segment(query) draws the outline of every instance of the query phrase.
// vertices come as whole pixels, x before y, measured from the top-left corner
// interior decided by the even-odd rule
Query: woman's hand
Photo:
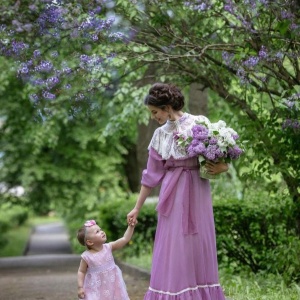
[[[228,171],[229,168],[227,163],[223,162],[216,162],[208,161],[205,163],[205,167],[207,170],[208,174],[215,175],[220,174],[220,173]]]
[[[137,219],[139,212],[140,211],[136,208],[132,209],[127,215],[127,221],[128,225],[133,226],[135,226],[137,223]]]

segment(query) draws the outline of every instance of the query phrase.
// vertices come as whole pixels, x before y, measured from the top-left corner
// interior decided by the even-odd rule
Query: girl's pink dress
[[[156,130],[149,147],[149,154],[147,169],[143,171],[142,184],[149,187],[154,187],[161,184],[161,188],[157,207],[158,221],[153,252],[150,286],[143,300],[225,300],[224,294],[219,282],[214,221],[212,203],[209,180],[199,178],[199,164],[196,157],[188,157],[184,149],[177,146],[176,139],[176,134],[190,135],[192,127],[196,120],[210,122],[203,116],[195,116],[185,113],[178,121],[170,121]]]
[[[108,243],[103,245],[103,249],[99,252],[95,253],[88,251],[83,252],[81,256],[85,261],[87,263],[88,267],[84,282],[85,300],[129,300],[125,285],[120,268],[115,264],[114,259],[112,254],[111,245]]]

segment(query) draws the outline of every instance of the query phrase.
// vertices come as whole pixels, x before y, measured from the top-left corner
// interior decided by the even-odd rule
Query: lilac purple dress
[[[178,121],[169,121],[155,131],[149,146],[149,155],[147,167],[143,172],[141,184],[153,188],[161,183],[161,188],[157,207],[158,219],[153,252],[150,286],[143,300],[225,300],[223,291],[219,283],[214,221],[212,203],[209,180],[199,178],[199,165],[197,159],[188,157],[184,149],[178,146],[174,137],[174,133],[191,134],[191,128],[197,119],[208,121],[204,116],[195,116],[185,113]]]
[[[88,266],[87,272],[85,278],[84,284],[85,300],[129,300],[124,281],[122,275],[121,271],[117,265],[115,264],[114,259],[112,254],[111,245],[108,243],[103,245],[103,249],[97,253],[93,253],[88,250],[82,253],[81,257],[85,260]]]

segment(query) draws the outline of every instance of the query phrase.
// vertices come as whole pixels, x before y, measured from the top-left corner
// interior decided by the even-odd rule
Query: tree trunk
[[[208,102],[207,89],[205,89],[203,85],[199,83],[192,83],[190,86],[188,104],[188,108],[191,113],[191,114],[198,115],[203,115],[207,116],[208,110]]]

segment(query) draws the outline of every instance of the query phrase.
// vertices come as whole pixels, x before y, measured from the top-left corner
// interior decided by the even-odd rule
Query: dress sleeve
[[[164,163],[165,165],[165,160],[162,159],[161,155],[158,154],[156,150],[151,147],[149,149],[149,154],[148,158],[147,167],[144,171],[143,169],[142,175],[141,184],[152,188],[158,186],[161,182],[165,174]]]

